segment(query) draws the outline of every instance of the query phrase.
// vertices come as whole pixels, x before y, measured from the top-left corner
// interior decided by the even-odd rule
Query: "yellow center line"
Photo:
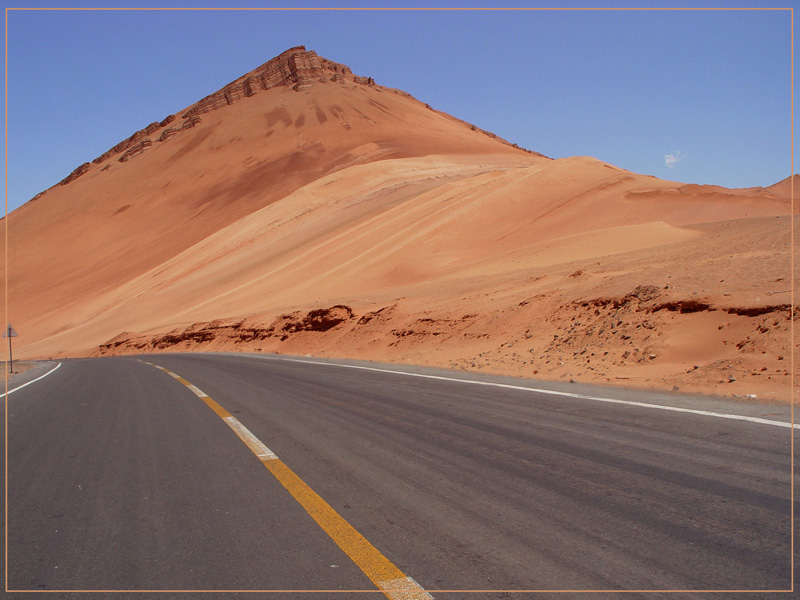
[[[211,398],[206,396],[207,397],[201,398],[215,413],[223,419],[225,419],[229,417],[233,418],[231,414],[223,408]]]
[[[432,600],[432,596],[428,593],[412,578],[406,575],[378,550],[270,450],[240,422],[221,406],[198,388],[183,378],[164,368],[145,361],[140,361],[160,369],[174,378],[188,388],[207,404],[237,435],[259,459],[270,472],[297,501],[315,521],[378,588],[391,600]]]
[[[381,587],[381,582],[404,578],[405,574],[383,555],[283,462],[279,460],[262,460],[263,464],[292,495],[319,525],[348,555],[371,580]]]

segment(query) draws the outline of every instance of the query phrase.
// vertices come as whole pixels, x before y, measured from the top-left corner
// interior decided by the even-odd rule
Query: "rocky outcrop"
[[[344,323],[352,321],[355,317],[352,309],[345,305],[336,305],[328,308],[313,309],[306,313],[300,312],[279,315],[267,327],[239,319],[216,320],[206,323],[196,323],[186,328],[179,328],[163,334],[152,336],[127,332],[121,333],[98,347],[93,355],[99,356],[127,352],[167,350],[196,348],[217,341],[231,341],[236,344],[256,342],[270,338],[274,338],[283,342],[302,332],[321,333],[329,331]]]
[[[280,316],[274,320],[266,332],[266,336],[278,336],[282,341],[287,339],[294,334],[302,331],[325,332],[353,318],[353,312],[351,308],[345,305],[336,305],[332,307],[313,310],[304,315],[298,312]]]
[[[353,76],[353,81],[360,84],[370,86],[374,86],[375,82],[373,78],[369,77]]]
[[[61,185],[65,185],[71,182],[87,172],[90,167],[90,163],[84,163],[77,168],[69,175],[58,184]],[[34,199],[38,198],[41,194],[34,198]]]
[[[201,122],[201,118],[195,115],[185,120],[180,127],[168,128],[163,131],[158,140],[160,142],[165,141],[171,137],[175,134],[183,130],[191,128]]]
[[[146,149],[152,146],[153,142],[150,139],[146,138],[131,146],[118,160],[120,162],[125,162],[132,157],[142,153]]]
[[[170,115],[160,122],[153,122],[145,128],[136,132],[132,135],[92,161],[95,164],[100,164],[104,162],[108,159],[118,154],[126,152],[133,147],[139,144],[144,140],[157,131],[165,127],[176,119],[175,115]]]

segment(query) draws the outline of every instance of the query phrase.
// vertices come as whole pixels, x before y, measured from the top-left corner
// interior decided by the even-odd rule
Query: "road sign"
[[[9,323],[6,328],[3,334],[3,337],[7,337],[9,341],[9,368],[8,372],[13,375],[13,363],[12,344],[11,337],[17,337],[18,335],[10,323]]]

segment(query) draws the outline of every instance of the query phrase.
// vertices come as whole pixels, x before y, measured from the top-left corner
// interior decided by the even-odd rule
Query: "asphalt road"
[[[450,593],[440,590],[788,590],[791,584],[790,428],[716,417],[455,381],[461,377],[492,383],[540,387],[539,383],[412,368],[399,369],[442,379],[246,355],[184,354],[140,357],[182,376],[232,414],[394,565],[437,598],[568,597],[572,594]],[[64,361],[57,371],[8,396],[8,590],[375,590],[375,586],[214,411],[186,386],[153,366],[128,357]],[[569,391],[786,421],[786,410],[774,407],[571,386]],[[384,598],[383,593],[309,592],[268,596],[290,598]],[[603,598],[672,597],[643,593],[596,595]],[[787,597],[791,594],[755,592],[735,597]],[[54,364],[25,375],[29,381]],[[251,596],[216,593],[214,598]]]

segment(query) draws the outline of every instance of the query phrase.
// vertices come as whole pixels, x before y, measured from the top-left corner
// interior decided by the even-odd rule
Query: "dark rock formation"
[[[153,122],[145,128],[136,132],[132,135],[92,161],[95,164],[100,164],[104,162],[115,155],[126,152],[133,147],[139,144],[149,136],[174,121],[176,116],[170,115],[160,122]]]
[[[87,172],[90,167],[90,163],[84,163],[77,168],[69,175],[58,184],[61,185],[65,185],[71,182]]]
[[[160,142],[165,141],[180,131],[193,127],[201,122],[201,118],[195,115],[184,121],[180,127],[174,127],[165,129],[160,136],[158,140]]]
[[[145,138],[133,145],[119,158],[119,162],[126,162],[130,158],[137,155],[142,153],[146,149],[151,146],[152,146],[153,142],[149,139]]]
[[[282,340],[286,340],[293,334],[304,331],[324,332],[336,326],[353,318],[353,312],[351,308],[345,305],[336,305],[332,307],[313,310],[304,315],[298,312],[286,315],[282,315],[275,319],[266,332],[268,336],[279,336]]]

